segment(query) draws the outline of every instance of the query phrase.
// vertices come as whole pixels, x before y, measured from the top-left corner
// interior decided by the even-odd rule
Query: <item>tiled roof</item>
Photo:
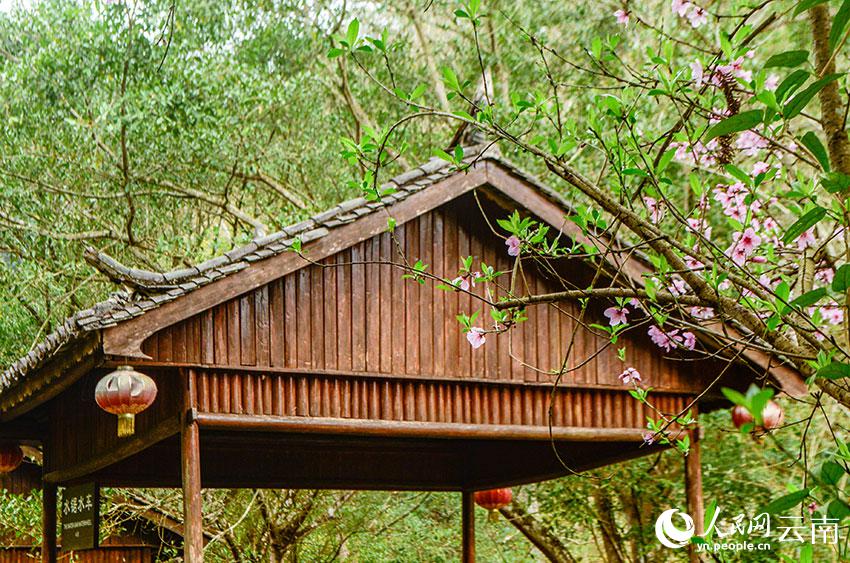
[[[391,187],[396,190],[375,203],[360,197],[346,201],[303,221],[272,234],[256,238],[247,244],[192,267],[164,273],[150,272],[128,268],[102,255],[96,258],[114,279],[125,280],[138,291],[115,293],[108,299],[70,317],[28,353],[10,366],[0,376],[0,393],[12,387],[87,332],[106,328],[145,313],[207,284],[249,267],[252,263],[286,252],[297,238],[305,244],[325,236],[331,230],[400,201],[458,172],[450,163],[437,158],[433,158],[424,164],[391,179],[383,187]],[[465,149],[465,162],[496,161],[537,188],[546,196],[564,207],[569,207],[559,194],[501,157],[495,147],[479,144]]]

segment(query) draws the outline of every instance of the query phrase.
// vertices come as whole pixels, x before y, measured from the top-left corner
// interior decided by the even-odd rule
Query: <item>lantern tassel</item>
[[[499,521],[499,513],[497,509],[494,509],[489,511],[488,518],[490,523],[494,523]]]
[[[135,429],[135,414],[120,414],[118,417],[118,437],[125,438],[134,435]]]

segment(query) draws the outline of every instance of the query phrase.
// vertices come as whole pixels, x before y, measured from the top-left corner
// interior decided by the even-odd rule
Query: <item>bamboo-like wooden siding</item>
[[[221,414],[237,414],[371,419],[375,420],[483,424],[548,426],[550,399],[552,403],[552,425],[557,426],[579,426],[599,428],[645,427],[647,416],[658,418],[658,414],[636,401],[625,390],[603,389],[559,389],[553,395],[551,386],[499,385],[483,382],[415,381],[381,378],[347,377],[308,374],[294,375],[201,370],[198,374],[195,401],[200,411]],[[662,394],[653,398],[653,406],[665,413],[678,414],[690,403],[690,396],[682,394]]]
[[[244,413],[510,424],[546,424],[550,387],[562,365],[566,365],[554,410],[555,424],[583,426],[644,426],[646,413],[627,393],[617,376],[628,365],[640,370],[646,384],[665,394],[670,412],[685,406],[687,396],[703,388],[690,363],[666,360],[644,335],[625,336],[613,347],[605,336],[578,326],[578,303],[529,307],[528,320],[506,334],[488,335],[486,345],[473,351],[455,316],[481,310],[477,326],[493,326],[482,304],[467,294],[439,290],[431,280],[422,285],[402,278],[403,271],[388,262],[401,262],[396,246],[402,247],[409,262],[424,261],[428,272],[449,279],[456,277],[462,257],[473,256],[475,269],[481,261],[507,272],[513,266],[503,241],[489,230],[474,199],[466,196],[398,227],[392,237],[388,232],[347,248],[316,265],[308,265],[275,281],[154,334],[142,347],[155,363],[220,367],[201,376],[197,400],[200,411],[223,413]],[[542,293],[564,288],[527,263],[520,292]],[[582,261],[574,260],[558,264],[557,269],[579,287],[586,287],[592,273]],[[506,292],[500,287],[511,283],[507,274],[489,287],[495,299]],[[605,323],[598,309],[589,309],[583,321]],[[619,361],[616,348],[627,346],[628,364]],[[484,283],[473,290],[484,296]],[[572,353],[563,360],[572,339]]]

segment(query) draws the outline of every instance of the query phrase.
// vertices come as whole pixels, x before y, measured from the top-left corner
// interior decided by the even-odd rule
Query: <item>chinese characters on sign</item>
[[[62,497],[62,503],[60,507],[62,528],[61,539],[61,546],[64,551],[92,549],[96,548],[98,544],[99,520],[99,489],[95,483],[87,483],[81,485],[65,488]]]

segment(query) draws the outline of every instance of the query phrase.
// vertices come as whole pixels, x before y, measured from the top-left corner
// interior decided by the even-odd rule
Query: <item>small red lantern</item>
[[[16,444],[10,444],[0,444],[0,474],[4,474],[11,473],[19,467],[23,459],[23,450]]]
[[[489,517],[492,522],[498,519],[498,510],[508,505],[512,502],[512,492],[511,488],[499,488],[488,490],[478,491],[474,493],[474,502],[489,512]]]
[[[117,370],[103,377],[98,383],[95,390],[95,400],[102,409],[118,416],[118,437],[127,437],[134,434],[135,426],[135,415],[145,410],[152,404],[156,397],[157,389],[155,382],[148,376],[136,371],[130,366],[120,366]]]

